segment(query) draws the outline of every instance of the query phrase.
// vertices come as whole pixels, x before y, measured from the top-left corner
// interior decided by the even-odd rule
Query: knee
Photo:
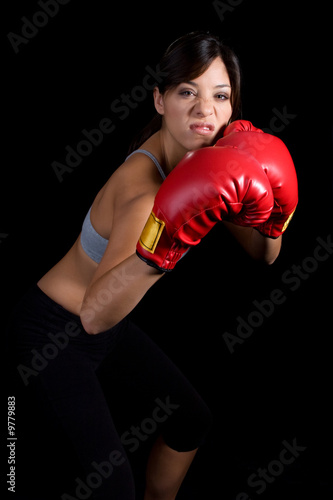
[[[180,452],[191,451],[200,447],[205,441],[205,439],[212,426],[213,420],[213,416],[210,410],[204,401],[200,398],[195,401],[195,404],[189,405],[180,405],[180,407],[171,420],[169,426],[167,426],[163,435],[166,442],[173,449]]]

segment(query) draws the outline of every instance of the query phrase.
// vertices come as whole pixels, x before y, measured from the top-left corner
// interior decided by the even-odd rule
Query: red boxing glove
[[[296,173],[293,161],[287,148],[280,139],[272,135],[265,133],[261,130],[253,126],[251,122],[242,120],[238,120],[230,124],[224,131],[224,137],[217,142],[217,146],[231,145],[252,155],[261,165],[267,175],[273,190],[274,200],[274,208],[269,219],[257,228],[264,235],[272,238],[276,238],[284,232],[288,225],[295,211],[298,201],[298,186]]]
[[[269,217],[274,204],[272,189],[265,173],[259,164],[252,156],[233,147],[208,147],[187,153],[162,184],[155,198],[154,206],[137,244],[137,255],[148,264],[162,271],[170,271],[189,248],[198,244],[215,224],[223,219],[242,226],[257,226],[263,224]]]

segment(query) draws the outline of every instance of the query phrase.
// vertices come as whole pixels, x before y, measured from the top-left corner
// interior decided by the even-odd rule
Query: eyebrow
[[[220,88],[227,87],[231,88],[231,86],[227,84],[221,84],[217,85],[213,88]],[[192,81],[187,81],[189,82],[183,82],[191,85],[192,85],[196,87],[198,87],[198,84]]]

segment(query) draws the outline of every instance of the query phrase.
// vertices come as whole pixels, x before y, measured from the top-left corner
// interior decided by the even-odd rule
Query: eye
[[[217,94],[216,97],[218,100],[225,100],[229,99],[229,95],[228,94],[224,94],[224,93],[222,94]]]
[[[182,90],[178,93],[181,95],[186,97],[189,96],[194,96],[195,94],[196,93],[192,90],[188,89],[184,90]]]

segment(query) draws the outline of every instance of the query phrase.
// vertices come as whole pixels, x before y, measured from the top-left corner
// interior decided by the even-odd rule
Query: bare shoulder
[[[143,155],[137,154],[124,162],[110,178],[100,201],[95,205],[95,209],[91,214],[92,224],[101,235],[108,239],[108,244],[103,257],[94,276],[94,280],[127,258],[135,252],[136,245],[145,224],[154,204],[154,199],[162,181],[154,163]]]
[[[105,238],[109,239],[111,233],[114,229],[119,219],[125,220],[131,213],[131,220],[139,219],[139,223],[141,222],[140,217],[146,217],[148,209],[152,207],[157,192],[162,182],[162,179],[154,163],[150,158],[143,154],[138,153],[127,159],[111,176],[107,182],[97,195],[93,203],[91,213],[91,222],[98,233]]]
[[[125,161],[115,172],[111,177],[108,183],[108,195],[112,197],[115,203],[119,206],[127,203],[139,198],[154,197],[163,181],[154,163],[150,158],[143,154],[137,153]]]

